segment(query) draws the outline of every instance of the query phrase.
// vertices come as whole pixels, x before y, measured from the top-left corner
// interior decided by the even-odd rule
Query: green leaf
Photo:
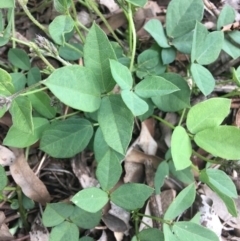
[[[162,77],[170,82],[179,88],[179,91],[174,92],[170,94],[162,96],[153,97],[152,100],[157,107],[161,110],[167,112],[175,112],[181,110],[185,108],[189,108],[190,106],[190,96],[191,92],[189,87],[187,83],[180,75],[173,73],[167,73],[162,75]]]
[[[220,13],[220,14],[217,19],[217,30],[221,30],[222,27],[229,24],[233,23],[235,20],[235,11],[230,5],[226,4],[225,4],[223,8]]]
[[[71,1],[69,0],[65,1],[67,0],[54,0],[54,9],[58,12],[64,14],[67,12],[68,8],[70,8],[71,4]]]
[[[42,219],[43,223],[45,227],[52,227],[60,224],[67,218],[71,215],[74,209],[75,208],[71,205],[66,203],[61,203],[48,203],[45,210],[44,211]]]
[[[151,19],[145,24],[144,29],[152,36],[159,46],[163,48],[167,48],[170,47],[162,25],[160,21],[156,19]]]
[[[15,1],[13,0],[10,0],[6,1],[1,1],[0,4],[0,8],[14,8],[15,6]]]
[[[240,32],[236,30],[235,31],[227,32],[227,34],[231,39],[233,41],[238,44],[240,44]]]
[[[87,236],[80,238],[79,241],[94,241],[94,239],[88,236]]]
[[[183,35],[173,39],[172,44],[177,50],[183,53],[188,54],[190,55],[191,53],[193,39],[193,35],[194,31],[191,31]]]
[[[122,90],[129,90],[132,88],[133,82],[132,76],[130,70],[126,67],[117,61],[115,60],[110,60],[110,66],[112,75],[115,80],[118,84]]]
[[[233,198],[237,198],[238,196],[235,184],[233,182],[229,176],[224,172],[220,170],[216,169],[208,169],[200,172],[199,180],[207,184],[210,184],[212,189],[213,186],[215,191],[217,189],[218,190],[225,194],[225,195]]]
[[[140,232],[138,233],[138,237],[140,241],[164,241],[164,237],[163,232],[158,229],[154,228],[147,228],[149,229],[144,229]]]
[[[206,27],[202,24],[198,22],[196,24],[194,33],[193,38],[192,50],[191,55],[191,59],[192,63],[197,62],[202,65],[206,65],[211,63],[215,61],[218,57],[222,48],[224,36],[222,31],[216,31],[209,33]]]
[[[191,167],[189,167],[185,169],[177,171],[176,170],[175,166],[174,165],[173,161],[169,161],[171,162],[168,162],[169,166],[169,169],[172,175],[177,179],[184,183],[189,184],[193,182],[194,182],[194,177]]]
[[[15,127],[24,132],[29,133],[33,133],[33,129],[34,129],[33,125],[32,114],[32,107],[30,102],[27,97],[19,96],[12,101],[12,104],[9,110],[12,116],[12,120]]]
[[[164,65],[167,65],[171,63],[175,60],[176,56],[176,49],[172,47],[168,48],[166,48],[162,49],[161,54],[162,60]]]
[[[184,240],[187,241],[193,241],[191,240],[198,241],[219,241],[219,239],[217,235],[212,231],[198,224],[196,224],[191,222],[181,221],[183,222],[178,222],[174,223],[173,227],[173,231],[177,237],[178,237],[181,241],[183,236],[184,238]]]
[[[79,60],[82,56],[83,58],[83,49],[82,45],[81,45],[78,43],[69,43],[70,46],[72,46],[73,47],[66,46],[60,46],[59,51],[59,53],[60,57],[65,58],[63,59],[71,61],[75,60]]]
[[[27,81],[25,75],[22,73],[10,73],[12,79],[12,83],[16,92],[17,92],[24,89]]]
[[[25,209],[33,209],[35,206],[35,202],[31,199],[24,195],[23,194],[22,200],[22,204]]]
[[[230,110],[231,103],[230,99],[223,98],[217,97],[219,98],[212,98],[197,104],[197,105],[193,106],[188,113],[187,117],[187,121],[186,124],[188,129],[191,133],[195,134],[205,129],[219,126],[228,115]]]
[[[84,60],[85,66],[92,70],[94,74],[100,85],[100,88],[102,93],[111,91],[115,85],[115,82],[112,76],[110,68],[110,64],[109,59],[116,59],[115,53],[110,42],[109,41],[106,35],[101,28],[94,23],[89,32],[87,36],[85,45],[84,46]]]
[[[152,115],[153,115],[155,107],[151,99],[144,99],[148,106],[148,111],[146,112],[142,115],[138,116],[138,119],[142,122],[147,119]]]
[[[44,151],[53,157],[64,158],[71,157],[82,151],[88,144],[93,134],[93,129],[92,125],[89,121],[85,119],[75,118],[71,118],[63,121],[56,121],[51,124],[48,128],[46,128],[40,141],[40,149]]]
[[[132,137],[132,133],[134,120],[134,117],[131,112],[126,106],[122,100],[120,95],[111,95],[103,98],[101,104],[100,108],[98,112],[98,118],[99,124],[103,133],[104,138],[107,144],[114,150],[124,155]]]
[[[23,70],[29,70],[31,65],[30,60],[27,54],[24,50],[15,48],[14,49],[10,49],[8,52],[8,59],[12,65]]]
[[[182,239],[180,239],[175,235],[173,233],[169,225],[164,223],[163,225],[163,229],[165,241],[182,241]]]
[[[191,142],[189,137],[185,129],[181,126],[177,126],[174,130],[172,135],[171,142],[171,149],[172,157],[176,170],[182,170],[190,166],[192,162],[191,161],[190,159],[192,152]]]
[[[160,190],[164,183],[165,177],[169,175],[169,169],[168,165],[166,161],[163,161],[158,167],[156,173],[155,172],[154,183],[155,191],[156,195],[159,194],[160,194]]]
[[[66,66],[58,69],[53,72],[43,83],[52,91],[54,95],[58,98],[65,104],[76,109],[88,112],[92,112],[98,109],[100,105],[100,87],[91,70],[85,67],[74,65],[72,66]]]
[[[6,186],[8,181],[7,176],[5,170],[1,164],[0,166],[0,191],[2,191]]]
[[[89,212],[86,211],[76,206],[75,205],[74,210],[69,218],[71,221],[79,227],[85,229],[90,229],[94,228],[100,223],[101,217],[102,215],[101,210],[95,213]]]
[[[15,91],[14,87],[12,83],[12,79],[10,74],[4,70],[0,68],[0,94],[3,95],[10,95],[14,93]]]
[[[128,2],[134,5],[134,6],[143,7],[144,7],[144,6],[147,2],[147,0],[126,0],[126,2]]]
[[[142,207],[147,199],[150,197],[153,192],[153,189],[148,186],[143,184],[132,183],[128,183],[122,185],[114,191],[111,193],[110,197],[111,201],[115,203],[117,205],[127,210],[134,210]]]
[[[69,33],[73,30],[74,26],[74,22],[70,16],[65,15],[61,15],[56,17],[55,17],[53,21],[50,23],[49,28],[49,32],[54,42],[60,45],[64,45],[65,39],[65,34]]]
[[[196,192],[194,183],[192,183],[181,191],[175,199],[170,205],[167,210],[164,216],[164,219],[167,220],[172,220],[182,213],[192,205],[195,199]]]
[[[94,141],[94,150],[95,158],[98,163],[102,161],[111,161],[115,162],[115,160],[120,162],[120,161],[124,159],[124,155],[121,154],[112,149],[106,142],[104,139],[104,137],[101,128],[99,127],[96,132],[95,134]]]
[[[102,209],[106,204],[108,201],[108,197],[107,193],[98,188],[94,187],[90,187],[92,188],[87,188],[79,192],[72,197],[71,201],[77,206],[86,211],[91,213],[95,213]]]
[[[209,128],[197,133],[194,138],[194,140],[198,146],[202,148],[213,155],[216,156],[230,160],[236,160],[240,159],[240,131],[237,127],[231,126],[220,126],[213,128]]]
[[[79,239],[79,230],[77,226],[75,224],[71,223],[65,221],[59,225],[53,228],[50,234],[49,241],[67,241],[65,240],[78,241]]]
[[[215,80],[209,70],[199,64],[191,64],[191,68],[190,69],[194,80],[199,89],[200,89],[205,96],[209,95],[213,90],[215,86]]]
[[[163,78],[158,76],[151,76],[144,78],[142,81],[135,86],[135,93],[141,97],[144,98],[149,98],[161,95],[166,95],[174,92],[180,90],[175,85]]]
[[[56,109],[52,106],[49,104],[51,103],[51,99],[48,95],[48,94],[42,91],[40,92],[39,92],[28,95],[28,97],[31,102],[33,109],[35,110],[44,117],[51,119],[55,117],[56,113]]]
[[[139,54],[137,60],[138,63],[137,68],[140,69],[150,69],[155,67],[159,62],[159,52],[155,49],[152,48],[148,49]]]
[[[118,181],[122,173],[122,169],[121,165],[119,161],[115,159],[111,160],[109,159],[105,159],[98,163],[98,164],[96,172],[96,176],[99,182],[101,187],[104,191],[108,191],[112,188],[114,187],[114,186]]]
[[[31,68],[28,72],[27,77],[27,82],[28,86],[30,86],[40,81],[41,79],[41,73],[39,68],[35,67]]]
[[[4,145],[20,148],[28,147],[37,142],[40,138],[41,137],[44,130],[49,124],[48,120],[43,118],[37,117],[33,117],[33,122],[34,128],[33,133],[27,133],[18,128],[13,125],[9,129],[7,134],[3,141]]]
[[[189,32],[194,29],[196,21],[196,20],[201,21],[203,16],[204,6],[203,1],[201,0],[172,0],[169,4],[167,9],[166,24],[167,35],[172,38],[175,38],[183,35]]]
[[[236,205],[233,199],[229,197],[220,191],[218,190],[214,191],[216,192],[218,196],[222,199],[226,206],[228,210],[228,211],[232,216],[237,217],[238,217],[239,214],[237,209],[236,206]],[[212,189],[214,190],[213,187]]]
[[[239,56],[240,58],[240,48],[235,44],[228,40],[229,39],[224,38],[223,46],[222,49],[229,55],[234,59],[238,58]]]
[[[148,111],[148,104],[142,99],[136,95],[133,91],[129,90],[124,90],[122,91],[121,92],[121,96],[123,100],[126,105],[131,111],[134,116],[138,116],[142,115]]]

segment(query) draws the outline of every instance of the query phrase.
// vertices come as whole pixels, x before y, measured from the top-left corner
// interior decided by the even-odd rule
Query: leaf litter
[[[153,119],[149,119],[141,123],[140,133],[128,150],[123,164],[125,173],[117,185],[121,185],[128,182],[142,183],[146,182],[149,186],[153,186],[153,176],[158,166],[165,158],[163,154],[171,144],[172,129],[162,125],[157,125]],[[25,157],[23,149],[13,149],[11,151],[5,147],[1,146],[0,151],[0,164],[4,166],[9,166],[10,174],[13,179],[27,197],[43,205],[50,201],[54,195],[47,190],[46,186],[34,173],[30,167]],[[231,227],[235,231],[239,230],[240,223],[239,219],[230,215],[221,199],[205,185],[200,184],[200,188],[206,196],[202,196],[203,205],[198,208],[201,216],[201,223],[205,226],[212,228],[217,235],[220,236],[222,229]],[[104,207],[105,211],[102,220],[106,227],[104,231],[89,230],[90,234],[97,236],[99,241],[111,240],[109,230],[113,231],[117,240],[123,240],[124,234],[127,236],[131,228],[130,213],[118,207],[115,207],[111,202]],[[160,195],[153,194],[146,205],[144,213],[148,215],[155,215],[161,218],[168,207],[174,200],[178,191],[184,188],[185,184],[171,175],[165,181],[161,191]],[[99,185],[95,175],[96,164],[91,153],[83,151],[81,155],[79,154],[71,160],[72,168],[73,173],[77,178],[82,188],[95,187]],[[164,25],[165,19],[165,12],[166,8],[161,6],[162,1],[148,1],[144,8],[140,8],[135,14],[134,18],[136,26],[137,35],[143,44],[150,40],[150,35],[143,29],[146,22],[152,19],[159,19]],[[103,1],[98,2],[108,9],[107,20],[113,30],[120,28],[126,29],[126,19],[123,13],[119,12],[114,1]],[[30,236],[31,241],[39,240],[44,241],[49,239],[47,229],[42,226],[40,217],[38,215],[32,225]],[[4,213],[0,211],[0,240],[11,240],[13,237],[9,231],[9,227],[5,223],[6,219]],[[162,117],[174,125],[179,121],[179,117],[174,113],[157,113]],[[11,126],[11,117],[7,114],[0,119],[0,123],[7,126]],[[45,21],[54,18],[51,7],[49,7],[45,17],[43,13],[40,18]],[[152,227],[160,227],[158,223],[144,217],[143,221]],[[82,22],[87,24],[91,23],[91,18],[84,9],[84,14],[78,16],[86,18]],[[61,178],[57,177],[55,171],[46,173],[53,175],[54,180],[64,185]],[[102,22],[94,16],[97,21],[105,32],[110,33]],[[239,111],[236,112],[234,124],[239,126]],[[182,68],[176,62],[176,66],[169,66],[177,72]],[[189,219],[189,213],[184,213],[178,218]],[[234,201],[240,213],[239,198]],[[59,201],[63,200],[62,196],[58,194],[54,197]],[[143,230],[145,226],[141,224],[139,231]],[[57,164],[55,170],[62,170]],[[22,16],[20,22],[26,22]],[[185,58],[180,64],[184,65]],[[219,220],[219,217],[223,221],[223,225]],[[233,240],[237,240],[237,238],[229,237]],[[216,220],[212,223],[208,220]],[[22,29],[26,29],[26,24]]]

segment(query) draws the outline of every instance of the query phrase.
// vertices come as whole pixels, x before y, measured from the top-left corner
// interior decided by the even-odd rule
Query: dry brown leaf
[[[9,231],[8,227],[4,222],[6,217],[5,216],[3,212],[1,210],[0,215],[0,241],[4,241],[13,240],[14,238],[10,232]]]
[[[127,20],[123,12],[118,12],[111,16],[107,19],[108,23],[111,27],[113,31],[121,27],[127,23]],[[108,29],[104,23],[103,22],[100,26],[105,33],[108,34],[110,33],[109,29]]]
[[[124,221],[123,221],[119,218],[111,214],[107,213],[102,216],[102,220],[109,229],[114,232],[125,232],[127,230],[127,226]]]
[[[153,155],[149,155],[142,152],[138,150],[134,149],[132,149],[131,152],[128,153],[125,159],[125,161],[134,162],[134,163],[145,164],[143,163],[147,160],[150,160],[152,163],[154,168],[156,169],[160,163],[161,163],[162,159],[158,157]]]
[[[48,241],[49,239],[49,233],[47,228],[43,226],[41,219],[39,215],[40,214],[38,214],[33,223],[31,228],[30,237],[30,241]]]
[[[24,156],[23,150],[22,149],[12,148],[13,152],[14,153],[16,157],[16,161],[10,166],[10,171],[12,176],[14,180],[21,188],[24,194],[31,199],[44,205],[51,200],[51,197],[42,181],[36,176],[29,166]]]
[[[118,10],[119,8],[118,4],[115,4],[117,3],[113,0],[99,0],[99,3],[103,5],[108,8],[108,10],[112,13]]]
[[[0,145],[0,164],[3,166],[9,166],[13,164],[15,162],[16,158],[13,152],[7,148],[3,146]]]
[[[82,159],[81,153],[72,158],[72,159],[71,163],[73,172],[78,179],[82,187],[85,188],[94,187],[98,185],[98,181],[97,180],[94,176],[93,172],[87,165],[86,161]]]
[[[108,241],[107,235],[105,231],[103,229],[101,237],[96,241]]]
[[[200,213],[200,224],[210,229],[219,237],[220,237],[222,232],[222,228],[223,228],[220,220],[212,206],[213,203],[212,200],[204,195],[201,195],[201,203],[198,208],[198,209]]]
[[[203,185],[203,189],[204,193],[206,196],[211,198],[213,202],[213,206],[212,206],[216,213],[225,223],[231,227],[235,228],[239,228],[240,226],[240,216],[236,217],[231,216],[228,211],[225,204],[223,202],[217,194],[210,189],[207,185]],[[235,204],[239,214],[240,210],[240,197],[237,198],[239,199],[233,199],[235,203]]]

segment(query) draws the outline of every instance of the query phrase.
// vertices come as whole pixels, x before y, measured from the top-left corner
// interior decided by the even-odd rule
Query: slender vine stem
[[[175,129],[175,126],[163,119],[158,116],[154,115],[152,115],[153,118],[163,123],[169,127],[169,128],[174,129]]]
[[[186,107],[185,110],[184,108],[180,119],[178,125],[180,126],[182,124],[183,120],[184,117],[186,112]]]
[[[123,44],[122,43],[113,30],[106,19],[96,6],[94,2],[91,0],[87,0],[87,2],[89,5],[94,11],[101,19],[106,26],[107,28],[110,32],[121,47],[124,48]]]
[[[48,32],[47,28],[46,28],[36,20],[27,7],[25,1],[23,0],[18,0],[18,1],[25,13],[33,23],[48,35],[49,35]]]
[[[209,159],[203,156],[194,150],[192,150],[193,154],[200,158],[201,159],[207,162],[214,163],[215,164],[219,164],[219,162]]]
[[[131,5],[132,4],[128,3],[128,15],[129,27],[130,41],[131,57],[130,67],[129,68],[131,72],[133,71],[134,61],[135,61],[136,49],[137,40],[136,33],[135,25],[133,19],[133,15]]]

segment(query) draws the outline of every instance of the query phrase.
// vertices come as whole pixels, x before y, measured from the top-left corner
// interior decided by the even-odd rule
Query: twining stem
[[[49,121],[51,122],[57,120],[64,119],[75,115],[79,113],[80,113],[80,111],[76,111],[74,112],[60,116],[55,118]]]
[[[185,109],[184,108],[180,119],[178,125],[180,126],[182,123],[184,116],[185,116],[186,108]]]
[[[128,9],[127,16],[126,14],[129,24],[129,30],[130,44],[129,42],[131,53],[131,59],[130,66],[129,68],[131,72],[133,71],[134,61],[135,61],[136,49],[137,39],[136,35],[136,31],[133,19],[133,15],[131,5],[132,4],[128,3]]]
[[[24,208],[23,209],[22,196],[22,191],[20,187],[18,185],[17,190],[17,192],[16,190],[18,196],[19,210],[20,215],[24,226],[26,230],[29,230],[29,225],[26,218],[26,214]]]
[[[78,20],[77,15],[77,14],[76,10],[75,5],[73,0],[71,2],[71,6],[73,11],[74,19],[74,25],[75,29],[77,32],[83,44],[84,42],[85,44],[85,38],[79,29],[77,25],[77,23],[81,25],[81,27],[84,26],[84,30],[85,28],[85,26],[81,24]]]
[[[49,35],[48,32],[47,28],[46,28],[36,20],[27,7],[25,2],[23,1],[25,0],[18,0],[18,1],[25,13],[33,23],[37,26],[48,35]]]
[[[44,90],[48,89],[48,87],[45,87],[31,91],[20,94],[21,96],[25,96],[39,92],[43,91]],[[33,87],[31,86],[33,85],[29,86],[29,87]],[[24,90],[26,90],[25,88]]]
[[[99,10],[96,6],[94,2],[91,0],[87,0],[87,2],[94,11],[101,19],[106,26],[107,28],[110,32],[121,47],[124,48],[123,44],[122,43],[113,30],[106,19]]]
[[[219,162],[217,161],[212,160],[205,157],[200,154],[194,150],[192,150],[193,154],[195,155],[201,159],[207,162],[214,163],[215,164],[219,164]]]
[[[137,215],[139,216],[146,217],[150,218],[159,222],[164,223],[170,225],[172,225],[172,222],[171,221],[165,220],[161,218],[153,216],[147,215],[146,214],[138,213]]]
[[[158,116],[154,115],[151,116],[155,119],[156,119],[161,122],[168,126],[169,128],[174,129],[175,129],[175,126],[168,122]]]

